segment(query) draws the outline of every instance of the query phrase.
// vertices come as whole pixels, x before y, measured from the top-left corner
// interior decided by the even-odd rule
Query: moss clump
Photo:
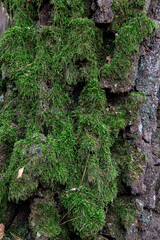
[[[125,96],[123,94],[120,98],[119,96],[119,101],[108,104],[107,108],[106,109],[106,113],[107,115],[105,119],[107,124],[108,124],[109,130],[111,134],[113,137],[117,137],[120,129],[124,129],[126,126],[134,124],[135,121],[138,117],[140,108],[145,101],[145,94],[142,92],[132,92]]]
[[[56,149],[55,140],[48,136],[47,138],[40,134],[35,134],[31,137],[27,137],[25,140],[21,140],[16,143],[13,150],[12,155],[10,159],[10,164],[7,170],[7,174],[5,180],[9,183],[9,194],[8,196],[9,200],[16,200],[17,202],[20,200],[25,200],[32,196],[37,188],[39,183],[43,184],[43,183],[47,184],[50,188],[54,188],[55,181],[63,184],[67,181],[69,173],[67,168],[69,168],[70,164],[67,160],[67,155],[65,155],[65,163],[58,155],[58,149]],[[16,178],[18,174],[19,169],[24,167],[24,171],[22,177],[17,179]]]
[[[145,13],[137,13],[134,17],[130,18],[119,28],[118,32],[118,36],[115,41],[115,46],[112,60],[109,64],[105,64],[102,68],[101,73],[101,77],[104,82],[104,86],[111,89],[114,92],[122,92],[130,90],[133,84],[132,76],[136,60],[138,55],[140,43],[155,30],[159,26],[155,22],[148,18]]]
[[[122,199],[118,199],[114,204],[113,210],[116,215],[120,218],[122,223],[126,229],[132,225],[135,221],[137,216],[136,211],[136,206],[130,201],[128,200],[130,199],[126,199],[120,198]]]
[[[99,200],[95,198],[95,194],[96,192],[90,189],[89,189],[87,185],[86,187],[76,188],[78,189],[73,189],[73,188],[67,191],[63,194],[62,202],[67,209],[72,209],[69,214],[68,213],[70,219],[74,219],[71,222],[71,227],[70,225],[72,231],[79,232],[79,234],[82,238],[94,235],[100,229],[104,226],[105,222],[105,217],[104,206],[101,204],[100,206]]]
[[[123,197],[119,198],[114,202],[110,208],[108,213],[107,214],[107,233],[109,233],[117,239],[117,238],[121,240],[125,239],[125,233],[124,229],[126,229],[126,230],[130,228],[132,224],[136,223],[137,219],[138,219],[138,215],[136,212],[136,205],[132,199],[128,197]]]
[[[12,225],[9,230],[5,232],[5,236],[4,238],[5,240],[9,240],[13,238],[14,240],[14,237],[18,237],[22,239],[29,240],[30,238],[30,234],[28,232],[28,226],[26,225],[19,227],[21,226],[17,226],[16,220],[13,224],[12,222]]]
[[[8,1],[3,0],[4,7],[6,8],[10,15],[12,24],[19,26],[23,26],[35,24],[38,19],[40,5],[42,4],[42,0],[38,1],[38,0],[29,1],[19,0],[13,1],[15,0],[6,0]]]
[[[60,220],[60,216],[57,209],[56,210],[56,205],[53,199],[53,192],[47,191],[46,190],[44,195],[43,193],[43,198],[39,199],[35,199],[31,205],[31,214],[29,220],[29,225],[33,232],[32,231],[32,236],[36,239],[53,239],[57,240],[66,239],[65,229],[59,224]]]
[[[78,233],[84,236],[93,234],[103,227],[105,215],[104,210],[104,206],[116,196],[116,172],[113,168],[113,176],[108,169],[112,169],[112,165],[108,143],[110,138],[108,129],[104,122],[106,98],[103,92],[98,85],[98,78],[97,57],[102,41],[102,32],[95,27],[93,21],[86,18],[85,14],[79,11],[84,5],[83,1],[79,2],[73,2],[57,1],[52,3],[54,6],[54,13],[52,25],[39,28],[32,25],[28,22],[23,21],[24,25],[18,22],[19,17],[14,10],[15,17],[14,26],[6,31],[3,35],[0,42],[1,60],[3,70],[7,73],[8,77],[5,79],[7,87],[10,83],[14,84],[17,90],[14,97],[9,95],[2,110],[0,130],[1,130],[1,142],[5,140],[5,144],[11,142],[12,152],[9,162],[9,166],[5,170],[5,177],[4,184],[5,190],[1,197],[2,202],[5,196],[11,201],[16,201],[25,200],[34,195],[39,184],[54,189],[57,183],[66,185],[66,191],[80,185],[83,174],[86,164],[86,156],[90,155],[88,161],[87,172],[81,184],[86,190],[91,196],[86,200],[82,199],[78,194],[73,195],[68,203],[68,198],[62,202],[66,208],[70,208],[71,203],[75,205],[73,214],[76,209],[81,212],[80,218],[75,221],[70,223]],[[80,100],[81,106],[78,110],[72,111],[73,101],[68,97],[73,88],[78,82],[85,82],[86,86]],[[19,169],[24,167],[22,178],[16,179]],[[92,110],[96,110],[90,115],[86,113],[90,108],[89,102],[93,105]],[[91,189],[87,179],[94,178],[94,183]],[[10,135],[6,134],[6,122],[11,130]],[[28,11],[23,2],[21,9],[24,13]],[[87,220],[87,225],[82,232],[80,231],[84,224],[83,220]],[[78,126],[78,130],[74,129],[74,121],[77,121]],[[97,168],[97,173],[93,176],[93,169]],[[102,168],[98,162],[102,158]],[[88,208],[93,209],[88,216]],[[105,140],[104,132],[109,136]],[[105,182],[107,178],[109,180],[107,187]],[[112,190],[108,192],[110,186],[113,185]],[[72,10],[68,11],[68,5]],[[89,139],[91,145],[87,145]],[[98,110],[102,112],[99,116]],[[96,120],[94,113],[98,116]],[[105,199],[102,198],[104,192]],[[55,236],[60,234],[55,232]],[[17,9],[19,5],[14,7]],[[7,195],[7,188],[9,192]]]
[[[79,118],[77,122],[78,126],[77,135],[76,134],[78,148],[77,155],[77,167],[75,164],[75,172],[76,176],[71,175],[72,178],[68,181],[67,188],[62,197],[64,206],[69,210],[73,207],[73,209],[69,214],[70,218],[80,217],[73,224],[75,230],[80,232],[80,236],[83,238],[86,236],[94,235],[98,230],[102,228],[105,222],[105,214],[104,209],[107,204],[113,200],[117,193],[116,179],[117,173],[115,168],[112,163],[110,149],[112,143],[112,139],[108,127],[104,122],[105,116],[105,107],[106,103],[105,94],[98,85],[98,81],[96,69],[94,73],[90,74],[91,79],[82,92],[79,101]]]
[[[116,33],[120,29],[123,24],[132,18],[136,17],[136,14],[140,12],[143,12],[145,7],[146,1],[147,0],[140,0],[136,1],[132,0],[114,0],[112,4],[112,10],[114,14],[114,18],[111,27],[112,31]]]
[[[143,166],[144,166],[146,162],[146,158],[144,154],[137,148],[133,141],[134,140],[125,140],[121,138],[118,138],[115,142],[115,143],[112,147],[112,159],[116,160],[118,164],[119,178],[120,181],[125,183],[128,185],[131,183],[133,183],[138,180],[139,180],[139,176],[144,173]]]

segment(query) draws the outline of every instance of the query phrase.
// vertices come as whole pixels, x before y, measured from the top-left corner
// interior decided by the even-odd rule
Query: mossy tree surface
[[[60,223],[61,207],[68,211],[67,218],[73,220],[68,222],[69,229],[79,235],[83,239],[94,235],[105,225],[105,210],[109,204],[116,198],[118,189],[117,184],[120,174],[119,165],[124,164],[118,160],[112,158],[111,149],[118,135],[119,131],[135,121],[138,115],[138,111],[145,99],[144,93],[129,93],[122,102],[113,107],[108,105],[105,93],[99,83],[100,67],[102,78],[109,78],[113,84],[120,78],[124,86],[130,77],[128,71],[131,67],[133,60],[131,56],[133,52],[137,52],[139,43],[154,30],[155,25],[145,14],[140,12],[141,6],[141,1],[135,7],[133,1],[126,1],[131,4],[133,9],[138,9],[133,18],[130,14],[124,16],[117,28],[119,35],[115,42],[114,57],[110,64],[103,66],[100,61],[102,52],[103,32],[95,26],[94,21],[88,18],[87,4],[85,0],[52,0],[47,3],[50,4],[49,20],[45,26],[37,22],[41,16],[43,1],[33,1],[13,0],[4,2],[5,6],[12,14],[12,25],[3,34],[0,39],[0,59],[1,69],[5,74],[5,78],[1,79],[0,89],[5,92],[5,101],[1,103],[0,122],[0,140],[2,156],[0,168],[0,186],[2,190],[0,193],[1,211],[0,221],[3,221],[7,206],[13,202],[19,203],[28,199],[33,199],[41,187],[50,192],[48,197],[47,192],[42,200],[34,200],[31,206],[30,224],[35,238],[39,233],[43,239],[61,239],[68,234]],[[59,189],[59,202],[51,204],[52,196],[55,192]],[[79,85],[84,86],[82,91],[78,93],[78,98],[73,94],[75,87]],[[24,167],[24,171],[21,177],[17,178],[18,170]],[[42,227],[40,223],[35,226],[32,222],[41,217]],[[125,167],[129,168],[131,160],[127,158]],[[124,1],[117,1],[118,5]],[[41,210],[47,213],[42,215]]]
[[[157,24],[146,16],[145,9],[144,11],[146,0],[142,1],[115,0],[113,3],[113,10],[115,17],[110,30],[117,34],[117,38],[115,40],[115,46],[110,63],[103,66],[101,72],[101,76],[104,82],[104,86],[111,89],[114,92],[122,92],[131,90],[134,84],[132,77],[133,75],[134,69],[139,51],[139,46],[142,41],[148,36],[152,33],[155,28],[159,28]]]

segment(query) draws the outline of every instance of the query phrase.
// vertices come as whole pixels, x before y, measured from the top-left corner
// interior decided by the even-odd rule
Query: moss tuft
[[[39,199],[35,199],[31,205],[31,212],[29,220],[29,224],[31,229],[32,229],[32,236],[36,239],[45,239],[43,240],[51,239],[60,240],[66,238],[65,231],[61,225],[59,224],[60,220],[60,216],[57,209],[56,210],[56,205],[54,201],[53,200],[53,192],[47,191],[46,190],[44,198]]]
[[[125,228],[126,230],[130,229],[131,226],[137,222],[138,215],[136,212],[136,205],[132,199],[128,197],[120,197],[114,202],[110,208],[108,213],[107,214],[107,222],[106,226],[107,228],[107,233],[109,233],[116,238],[120,239],[121,240],[126,239],[125,236]]]
[[[131,18],[127,21],[119,28],[118,32],[118,36],[115,41],[115,45],[113,57],[110,63],[103,66],[101,72],[101,77],[103,81],[106,88],[110,88],[114,92],[122,92],[130,90],[133,84],[132,81],[133,81],[132,76],[136,60],[138,55],[140,43],[155,30],[159,26],[155,22],[147,17],[145,13],[138,13],[135,17]]]

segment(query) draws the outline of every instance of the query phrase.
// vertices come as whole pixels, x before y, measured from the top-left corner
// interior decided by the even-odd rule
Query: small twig
[[[144,45],[147,50],[151,52],[151,53],[155,55],[155,54],[148,46]]]
[[[104,236],[102,235],[106,236],[110,236],[110,234],[108,233],[100,233],[96,234],[99,235]]]
[[[100,238],[103,238],[107,240],[108,238],[107,237],[111,236],[108,234],[102,233],[104,234],[98,233],[93,234],[95,235],[89,235],[89,237],[100,236],[102,237]],[[105,236],[105,237],[104,238],[104,236]]]
[[[58,225],[62,225],[66,223],[77,219],[81,217],[79,216],[74,218],[73,218],[64,222]]]
[[[87,167],[89,158],[89,156],[88,154],[86,163],[85,167],[81,181],[80,185],[78,186],[81,187],[82,185],[83,179],[84,179]]]
[[[74,220],[78,219],[80,216],[77,217],[66,221],[62,223],[61,222],[68,214],[73,208],[74,206],[70,209],[69,210],[63,217],[62,217],[60,221],[56,226],[61,225]],[[84,179],[87,167],[89,158],[89,156],[88,154],[86,163],[85,167],[81,181],[81,182],[79,186],[80,188],[82,185],[83,179]]]
[[[10,232],[13,237],[17,240],[23,240],[19,237],[18,237],[12,233]]]
[[[32,63],[28,64],[24,67],[22,67],[15,71],[17,72],[23,70],[29,66],[33,65],[35,62],[34,60]]]
[[[81,232],[84,228],[86,226],[86,222],[82,227],[79,232]]]
[[[17,97],[13,99],[5,106],[4,107],[3,109],[2,107],[2,111],[0,113],[2,114],[7,107],[16,99],[17,99]]]
[[[63,219],[67,216],[69,212],[73,209],[74,206],[72,206],[72,208],[70,208],[68,212],[64,215],[56,226],[60,224]]]

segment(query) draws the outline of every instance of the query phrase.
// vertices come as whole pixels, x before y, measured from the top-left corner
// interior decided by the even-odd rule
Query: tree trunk
[[[159,239],[160,225],[160,112],[160,29],[160,4],[158,0],[137,1],[127,0],[56,0],[40,1],[36,0],[20,1],[5,0],[0,3],[0,64],[1,68],[0,89],[0,222],[5,225],[6,240],[17,236],[21,239],[51,239],[62,240],[81,239],[92,240],[110,239],[121,240],[144,240]],[[0,227],[0,240],[5,232]]]

